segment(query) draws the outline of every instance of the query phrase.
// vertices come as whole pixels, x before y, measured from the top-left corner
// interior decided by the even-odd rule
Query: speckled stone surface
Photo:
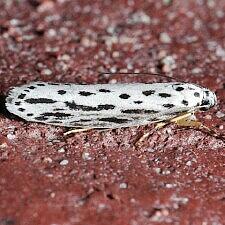
[[[102,225],[112,224],[119,225],[171,224],[225,224],[225,144],[224,140],[225,118],[225,4],[223,0],[190,1],[182,0],[142,1],[126,0],[85,1],[69,0],[0,0],[0,155],[0,225]],[[4,107],[4,98],[10,87],[38,80],[60,82],[87,83],[144,82],[152,82],[159,78],[144,74],[137,75],[109,74],[100,74],[106,72],[141,72],[145,71],[163,73],[175,79],[199,84],[215,91],[218,97],[218,105],[210,111],[197,114],[199,120],[216,132],[219,136],[214,138],[210,133],[190,128],[182,128],[172,124],[156,131],[153,126],[139,127],[102,131],[93,130],[88,132],[64,136],[65,128],[26,122],[8,113]],[[137,140],[148,131],[150,135],[137,145]]]

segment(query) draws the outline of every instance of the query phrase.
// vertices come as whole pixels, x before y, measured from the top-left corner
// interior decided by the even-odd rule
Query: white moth
[[[6,106],[8,111],[28,121],[40,122],[43,123],[68,127],[91,128],[115,128],[145,125],[150,123],[169,120],[185,113],[201,110],[205,111],[212,107],[216,104],[216,95],[210,90],[194,84],[186,83],[158,83],[146,84],[142,83],[124,84],[105,84],[83,85],[39,82],[35,82],[18,87],[14,87],[10,92],[6,100]]]

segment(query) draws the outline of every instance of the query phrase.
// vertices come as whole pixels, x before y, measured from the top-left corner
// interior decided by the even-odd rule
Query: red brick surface
[[[225,224],[225,142],[221,137],[216,138],[208,133],[190,128],[185,129],[172,125],[157,131],[151,126],[102,131],[93,131],[64,136],[65,128],[26,122],[7,113],[3,106],[3,97],[12,86],[23,84],[34,80],[81,83],[136,82],[150,82],[155,79],[149,75],[101,75],[102,71],[121,72],[141,71],[162,72],[178,80],[200,84],[216,92],[218,97],[218,105],[208,112],[198,114],[199,120],[219,134],[224,136],[225,86],[225,2],[221,0],[195,1],[194,0],[164,1],[107,0],[103,1],[42,0],[1,0],[0,5],[0,73],[1,111],[0,118],[0,225],[101,225],[113,224],[121,225],[170,224]],[[150,131],[151,135],[138,145],[134,144],[143,134]],[[173,64],[167,64],[164,58],[174,60]]]

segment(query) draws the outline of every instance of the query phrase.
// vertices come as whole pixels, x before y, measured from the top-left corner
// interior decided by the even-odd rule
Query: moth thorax
[[[217,98],[214,92],[213,92],[208,89],[203,89],[203,96],[202,101],[200,105],[200,110],[205,111],[206,111],[211,108],[215,105],[217,104]]]

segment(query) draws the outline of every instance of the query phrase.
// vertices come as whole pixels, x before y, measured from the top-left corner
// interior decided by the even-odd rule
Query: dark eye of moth
[[[197,92],[195,92],[194,95],[196,97],[200,97],[200,94]]]

